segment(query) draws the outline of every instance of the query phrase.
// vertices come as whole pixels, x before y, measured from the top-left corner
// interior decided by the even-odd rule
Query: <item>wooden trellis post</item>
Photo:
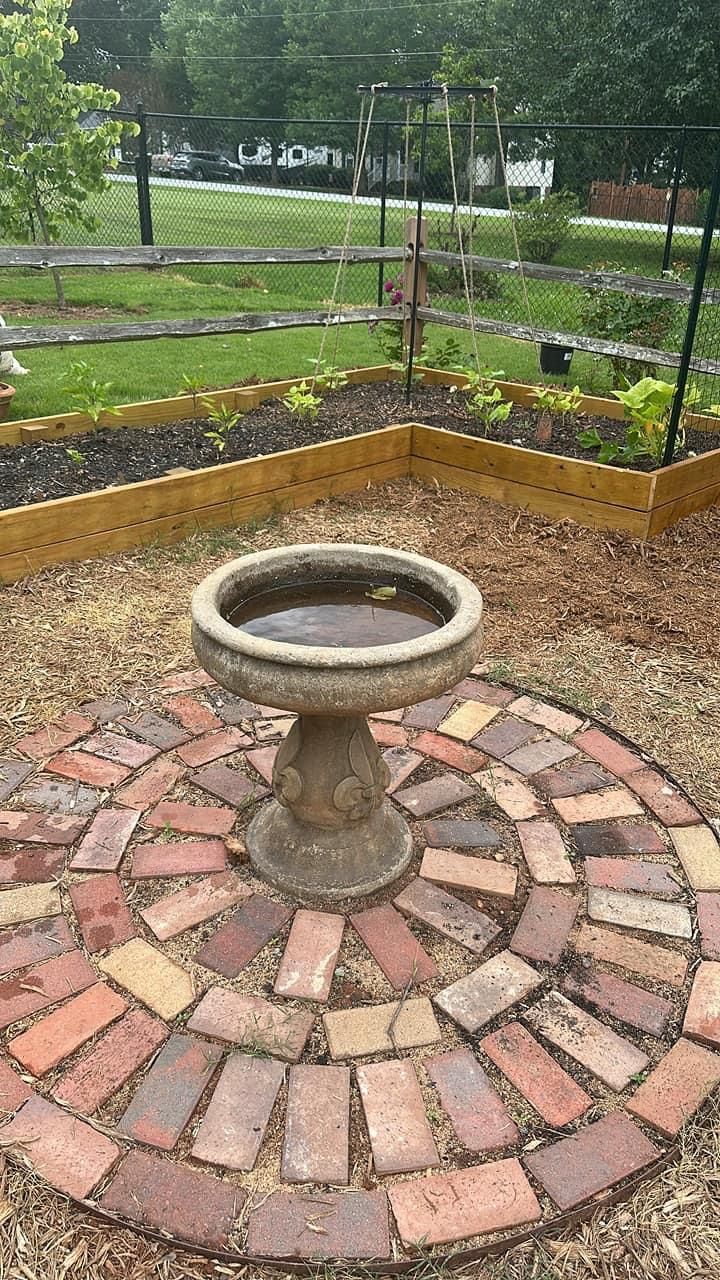
[[[413,322],[412,309],[413,287],[415,264],[415,257],[418,252],[427,248],[427,220],[423,216],[420,220],[420,231],[419,238],[417,233],[418,221],[416,216],[406,218],[404,226],[405,245],[412,250],[413,257],[405,260],[403,274],[403,292],[405,315],[403,340],[405,349],[409,348]],[[421,262],[418,275],[417,307],[427,306],[427,287],[428,267],[426,262]],[[415,319],[414,351],[417,359],[422,349],[423,335],[423,321]]]

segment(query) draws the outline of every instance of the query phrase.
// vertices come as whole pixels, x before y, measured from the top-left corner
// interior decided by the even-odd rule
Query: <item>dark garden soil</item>
[[[242,416],[229,434],[225,447],[220,453],[206,433],[214,426],[205,419],[186,420],[145,428],[110,428],[63,439],[0,448],[0,510],[158,477],[177,467],[195,469],[242,460],[310,444],[337,439],[404,422],[412,421],[477,437],[485,436],[484,426],[466,410],[463,393],[443,387],[414,387],[411,406],[406,405],[402,389],[397,383],[376,383],[349,386],[324,397],[317,419],[305,422],[293,418],[279,399],[270,400]],[[539,443],[536,435],[540,420],[537,411],[515,406],[508,420],[491,428],[490,440],[594,462],[596,450],[584,450],[577,442],[577,433],[595,424],[604,440],[624,441],[624,423],[590,414],[552,422],[551,438]],[[718,436],[689,430],[683,449],[677,452],[677,459],[718,447]],[[645,457],[633,465],[639,470],[652,470],[656,463]]]

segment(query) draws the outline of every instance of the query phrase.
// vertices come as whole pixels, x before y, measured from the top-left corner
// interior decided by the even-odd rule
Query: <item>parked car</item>
[[[243,167],[229,160],[218,151],[189,150],[176,153],[173,157],[170,166],[171,175],[177,177],[189,177],[195,180],[213,180],[231,182],[241,181],[244,175]]]

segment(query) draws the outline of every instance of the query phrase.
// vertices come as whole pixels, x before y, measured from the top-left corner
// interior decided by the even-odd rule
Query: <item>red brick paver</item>
[[[424,730],[435,730],[456,700],[452,695],[444,695],[438,698],[424,701],[408,709],[403,718],[404,726]]]
[[[662,1036],[668,1021],[675,1009],[672,1002],[620,978],[615,975],[592,970],[579,970],[567,975],[562,984],[563,990],[567,995],[589,1004],[629,1025],[654,1036]]]
[[[204,669],[196,668],[192,670],[178,673],[173,672],[164,677],[160,683],[163,690],[171,692],[179,692],[212,686],[216,683],[213,679]]]
[[[131,879],[146,879],[219,872],[226,869],[228,854],[226,845],[219,839],[210,839],[141,844],[133,852]]]
[[[511,752],[504,757],[504,763],[524,776],[531,776],[571,758],[577,755],[577,749],[555,736],[551,735],[539,739]]]
[[[344,930],[344,917],[333,913],[299,909],[295,914],[274,986],[275,993],[290,998],[308,999],[323,1002],[328,1000]]]
[[[512,820],[522,820],[544,815],[545,807],[542,801],[537,798],[525,783],[521,776],[509,768],[502,762],[473,776],[493,802]]]
[[[0,759],[0,803],[4,802],[22,783],[32,771],[33,766],[23,761],[4,757]]]
[[[669,1138],[676,1137],[684,1123],[695,1113],[704,1100],[720,1082],[720,1056],[682,1037],[674,1044],[632,1096],[626,1105],[628,1110]]]
[[[480,1047],[550,1126],[559,1128],[580,1118],[594,1102],[527,1031],[517,1022],[512,1022],[481,1040]]]
[[[285,1006],[275,1005],[263,998],[247,996],[215,986],[204,995],[187,1024],[189,1030],[227,1042],[251,1048],[257,1052],[264,1052],[285,1061],[296,1062],[300,1058],[315,1020],[315,1014],[306,1009],[293,1010]]]
[[[71,1107],[89,1116],[113,1095],[155,1052],[166,1039],[169,1033],[165,1025],[142,1009],[132,1009],[101,1038],[95,1043],[89,1053],[62,1076],[55,1087],[54,1096]]]
[[[600,821],[614,818],[640,816],[643,810],[633,795],[622,785],[601,791],[558,798],[553,798],[551,802],[562,820],[569,825]]]
[[[351,915],[350,921],[395,990],[403,990],[409,983],[416,985],[438,976],[438,970],[435,963],[409,929],[403,918],[390,903]]]
[[[481,769],[487,763],[487,757],[481,752],[470,746],[447,737],[443,737],[440,733],[424,732],[415,737],[412,745],[415,750],[452,768],[465,773],[472,773]]]
[[[36,920],[37,918],[57,915],[61,909],[61,902],[58,887],[53,884],[40,883],[0,890],[0,926],[13,925]]]
[[[669,897],[680,897],[683,892],[680,882],[681,877],[673,868],[671,864],[650,862],[645,860],[616,857],[597,858],[590,857],[585,860],[585,869],[586,881],[590,886],[653,894],[663,894]]]
[[[141,938],[134,938],[114,949],[98,963],[100,968],[164,1019],[171,1020],[186,1009],[193,1000],[195,993],[192,979],[185,969]]]
[[[237,815],[234,809],[208,806],[201,806],[178,802],[158,803],[145,820],[148,826],[160,828],[167,826],[173,831],[191,834],[218,836],[228,834],[234,825]]]
[[[631,929],[681,938],[690,938],[692,934],[692,922],[688,908],[683,905],[649,897],[645,895],[630,894],[615,890],[590,887],[588,891],[587,914],[593,920],[619,925]]]
[[[720,962],[702,961],[696,972],[687,1007],[682,1033],[690,1038],[720,1049]]]
[[[204,766],[191,774],[189,780],[197,786],[229,804],[238,808],[264,797],[268,792],[267,787],[255,778],[249,778],[239,771],[219,762]]]
[[[261,1196],[249,1219],[247,1248],[251,1256],[311,1259],[315,1262],[324,1259],[342,1258],[348,1260],[387,1259],[390,1253],[387,1198],[384,1191],[318,1192],[294,1192],[275,1191],[269,1196]]]
[[[82,714],[89,717],[98,724],[106,724],[119,719],[130,711],[130,704],[122,699],[102,698],[97,700],[84,703],[79,707]]]
[[[720,893],[698,893],[696,899],[698,922],[701,938],[701,951],[703,958],[710,960],[720,960]]]
[[[164,751],[173,749],[187,742],[190,735],[184,730],[179,729],[175,724],[151,711],[146,711],[139,714],[131,714],[121,719],[118,723],[132,734]]]
[[[223,722],[215,715],[213,711],[191,695],[182,693],[177,693],[165,701],[164,706],[180,723],[182,727],[194,734],[203,734],[222,728]]]
[[[246,759],[253,767],[268,786],[271,784],[274,764],[278,750],[278,746],[266,746],[247,751],[246,754]]]
[[[48,771],[84,783],[105,788],[112,788],[125,780],[132,771],[127,767],[78,750],[67,750],[52,757],[45,766]]]
[[[471,1051],[465,1047],[424,1059],[424,1067],[438,1091],[443,1108],[447,1113],[457,1137],[466,1149],[473,1152],[493,1151],[514,1144],[519,1138],[519,1132],[495,1088]]]
[[[582,924],[574,943],[575,949],[580,953],[589,955],[598,960],[613,964],[641,975],[667,983],[676,988],[683,987],[688,966],[687,958],[677,952],[629,937],[589,924]]]
[[[253,744],[254,739],[234,727],[226,727],[207,734],[179,748],[176,752],[186,765],[195,769],[231,754],[242,748]]]
[[[564,736],[574,733],[582,726],[583,722],[579,717],[563,711],[527,696],[522,696],[508,704],[508,709],[512,714],[520,716],[560,736]]]
[[[577,1133],[524,1156],[526,1166],[545,1189],[561,1210],[568,1210],[611,1188],[626,1178],[651,1164],[661,1153],[626,1115],[617,1112],[606,1116]]]
[[[349,1127],[350,1071],[347,1067],[301,1064],[290,1068],[281,1175],[287,1182],[340,1185],[349,1182]]]
[[[121,1149],[105,1136],[56,1105],[33,1095],[21,1108],[10,1122],[0,1127],[0,1142],[4,1148],[15,1150],[52,1186],[70,1196],[83,1199],[104,1179],[119,1157]]]
[[[516,697],[513,691],[474,677],[467,677],[453,688],[453,693],[458,697],[472,699],[492,706],[505,707]]]
[[[512,951],[536,962],[551,964],[558,964],[576,919],[579,903],[576,897],[546,886],[534,886],[531,890],[525,907],[509,944]]]
[[[33,1095],[33,1091],[27,1083],[23,1081],[14,1069],[7,1063],[0,1059],[0,1113],[12,1114],[29,1098]]]
[[[435,1003],[465,1030],[474,1033],[496,1016],[516,1004],[537,989],[543,981],[539,974],[523,960],[508,951],[502,951],[478,968],[441,991],[434,998]]]
[[[115,871],[118,867],[141,815],[140,810],[126,809],[105,809],[97,813],[70,864],[71,870]]]
[[[670,835],[675,849],[689,881],[695,891],[720,891],[720,844],[708,825],[671,828]]]
[[[473,740],[473,745],[487,754],[497,759],[501,759],[526,744],[537,735],[538,731],[537,727],[509,716],[505,721],[492,724]]]
[[[497,831],[486,822],[460,819],[437,819],[424,823],[423,828],[424,840],[428,846],[436,848],[488,848],[500,846],[502,841]]]
[[[543,1214],[536,1196],[517,1159],[508,1158],[474,1167],[393,1184],[387,1191],[402,1241],[407,1245],[424,1247],[464,1240],[474,1236],[523,1226],[539,1220]]]
[[[14,977],[4,979],[0,984],[0,1029],[86,989],[97,981],[97,975],[79,950],[70,950],[65,953],[29,969]]]
[[[500,928],[492,919],[454,896],[418,877],[409,883],[406,887],[394,900],[396,906],[405,914],[417,918],[472,952],[479,955],[500,932]]]
[[[525,1021],[548,1041],[588,1070],[610,1088],[618,1092],[624,1089],[633,1077],[646,1069],[649,1062],[648,1056],[633,1044],[559,993],[554,991],[537,1003],[523,1015]]]
[[[229,978],[236,977],[239,972],[248,965],[274,935],[281,930],[292,916],[292,910],[260,894],[253,894],[245,904],[201,947],[196,956],[196,962]],[[245,893],[250,892],[243,883],[242,888]]]
[[[509,864],[458,853],[451,850],[428,847],[424,852],[419,874],[424,879],[454,888],[466,889],[486,895],[512,900],[515,896],[517,885],[517,869]]]
[[[223,912],[252,894],[252,890],[231,871],[222,871],[199,880],[157,901],[140,912],[141,917],[160,941],[165,941]]]
[[[645,803],[655,816],[667,827],[693,825],[702,822],[702,816],[665,777],[651,769],[643,769],[627,775],[626,783]]]
[[[645,762],[635,753],[630,751],[620,743],[599,729],[593,727],[575,735],[573,741],[580,749],[606,767],[616,776],[622,778],[645,767]]]
[[[391,777],[387,789],[388,794],[394,794],[408,779],[423,762],[424,758],[420,753],[405,747],[391,747],[382,752],[383,758],[389,769]]]
[[[54,813],[72,816],[87,816],[95,812],[103,801],[103,792],[99,789],[83,785],[76,781],[65,780],[48,774],[40,773],[24,786],[20,799],[23,806],[41,809],[48,813]]]
[[[144,1077],[117,1126],[119,1131],[138,1141],[166,1150],[173,1148],[195,1109],[220,1060],[222,1052],[219,1046],[182,1034],[173,1034],[163,1047],[148,1073]]]
[[[323,1022],[331,1056],[335,1060],[390,1053],[437,1043],[443,1038],[429,1000],[425,997],[416,997],[403,1001],[394,1001],[383,1004],[336,1010],[323,1014]]]
[[[425,1113],[424,1103],[413,1065],[408,1059],[375,1063],[357,1067],[356,1074],[376,1170],[381,1175],[408,1172],[439,1166],[440,1160]]]
[[[58,915],[32,921],[4,931],[0,935],[0,976],[31,964],[36,964],[46,959],[58,956],[65,952],[75,949],[75,940],[64,917]]]
[[[197,1134],[191,1153],[195,1159],[236,1171],[249,1171],[253,1169],[275,1101],[285,1075],[285,1069],[278,1061],[234,1053],[226,1062]]]
[[[73,998],[10,1041],[8,1047],[11,1054],[32,1074],[39,1077],[51,1070],[83,1044],[123,1014],[127,1008],[126,1002],[105,983],[98,983]]]
[[[380,747],[408,747],[408,737],[407,730],[398,724],[384,722],[376,719],[371,725],[372,736]]]
[[[87,817],[75,817],[63,814],[43,814],[22,812],[17,810],[0,811],[0,840],[22,841],[47,845],[69,846],[76,840],[87,824]]]
[[[43,760],[62,749],[71,746],[85,734],[91,732],[94,727],[94,720],[71,710],[58,720],[20,739],[16,744],[16,749],[36,761]]]
[[[616,783],[616,777],[598,764],[580,760],[575,760],[561,768],[544,770],[534,775],[533,784],[535,788],[548,797],[561,797],[601,790]]]
[[[135,769],[147,763],[158,755],[158,749],[105,729],[105,731],[97,732],[87,739],[84,745],[85,750],[101,758]]]
[[[126,902],[122,885],[117,875],[113,873],[102,873],[69,886],[69,893],[86,947],[92,953],[120,944],[135,936],[136,932],[132,917]]]
[[[115,792],[114,799],[116,803],[135,809],[143,811],[158,803],[169,793],[185,772],[185,767],[170,757],[161,757],[148,767],[143,773]]]
[[[64,866],[65,855],[63,850],[56,847],[45,848],[28,848],[6,853],[0,850],[0,884],[47,883],[60,879]]]
[[[413,816],[421,818],[477,795],[476,790],[460,779],[451,774],[445,774],[425,782],[395,792],[395,800]]]
[[[666,846],[655,828],[646,823],[624,823],[609,822],[583,826],[571,826],[571,835],[582,856],[613,856],[631,853],[648,854],[666,853]]]
[[[101,1207],[145,1226],[165,1232],[168,1236],[213,1249],[227,1248],[231,1230],[247,1196],[243,1188],[218,1179],[203,1171],[186,1168],[146,1152],[132,1150],[125,1158],[112,1182],[101,1198]]]
[[[567,849],[558,828],[550,821],[540,820],[517,822],[516,827],[525,859],[532,878],[539,884],[574,884],[576,880],[575,871]]]

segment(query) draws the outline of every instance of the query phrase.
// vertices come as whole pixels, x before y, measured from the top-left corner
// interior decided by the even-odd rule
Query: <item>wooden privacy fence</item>
[[[648,184],[620,185],[613,182],[594,181],[589,188],[588,212],[591,216],[615,218],[622,220],[645,221],[666,224],[673,189],[655,187]],[[699,191],[680,187],[677,191],[677,201],[674,222],[694,226],[698,217]]]
[[[326,246],[302,248],[215,247],[182,246],[170,247],[140,246],[116,247],[22,246],[0,247],[0,269],[34,269],[40,271],[77,267],[111,269],[126,268],[150,271],[181,265],[239,264],[246,265],[346,263],[349,267],[371,263],[403,263],[405,298],[411,297],[415,245],[422,265],[461,266],[461,254],[424,249],[426,234],[424,221],[418,241],[415,218],[406,223],[406,245],[393,247],[363,246]],[[72,346],[165,338],[187,338],[219,334],[247,333],[301,327],[319,327],[399,320],[401,308],[340,305],[332,311],[244,312],[233,316],[81,325],[9,326],[2,331],[2,346],[12,350],[64,345]],[[668,368],[680,367],[680,353],[584,335],[538,328],[476,314],[473,324],[478,331],[516,340],[548,343],[607,357],[617,357]],[[690,304],[692,286],[674,281],[607,271],[584,271],[572,268],[528,262],[521,264],[525,277],[569,286],[613,291]],[[422,284],[414,320],[420,329],[424,323],[466,329],[472,327],[469,316],[428,307],[424,284],[425,272],[419,273]],[[517,261],[474,255],[464,260],[475,269],[518,276],[521,266]],[[695,373],[720,374],[720,359],[693,358],[689,368]],[[713,305],[720,303],[720,289],[704,289],[701,301]]]

